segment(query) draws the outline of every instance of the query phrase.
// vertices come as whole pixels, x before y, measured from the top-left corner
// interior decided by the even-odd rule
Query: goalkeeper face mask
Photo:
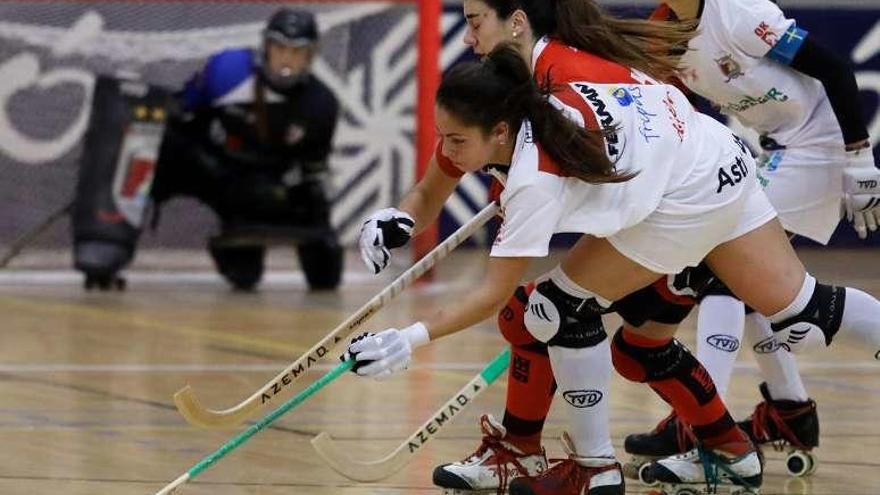
[[[313,54],[314,46],[310,43],[300,46],[291,45],[279,42],[269,38],[264,45],[263,75],[270,86],[274,89],[282,91],[293,88],[307,77]]]

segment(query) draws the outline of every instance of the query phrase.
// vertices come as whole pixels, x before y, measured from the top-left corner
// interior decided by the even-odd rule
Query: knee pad
[[[603,341],[607,336],[600,316],[610,311],[599,303],[595,297],[583,298],[568,294],[551,280],[547,280],[538,284],[529,297],[524,319],[525,327],[534,338],[549,345],[571,348],[582,348],[594,346]]]
[[[623,337],[623,327],[616,332],[612,342],[612,361],[619,374],[630,381],[643,383],[657,381],[690,375],[692,370],[699,367],[697,360],[678,340],[672,339],[667,344],[657,347],[643,347],[628,343]]]
[[[798,314],[781,322],[771,324],[771,326],[779,346],[791,352],[798,352],[810,347],[821,344],[826,346],[830,344],[835,334],[839,330],[843,314],[845,301],[845,288],[821,284],[816,282],[813,292],[805,308]]]
[[[618,313],[624,321],[635,327],[643,326],[648,320],[666,324],[677,324],[684,320],[694,307],[696,300],[692,296],[681,293],[675,293],[672,289],[672,277],[664,276],[653,284],[630,294],[614,303],[611,308]]]
[[[547,356],[547,344],[539,341],[526,329],[524,318],[530,295],[534,290],[536,284],[532,282],[525,285],[519,286],[503,308],[499,312],[497,318],[497,325],[500,332],[507,342],[516,347]]]

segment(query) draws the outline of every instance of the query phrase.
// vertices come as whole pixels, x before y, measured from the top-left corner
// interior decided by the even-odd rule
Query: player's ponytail
[[[619,18],[608,13],[594,0],[483,0],[503,19],[508,19],[518,8],[524,12],[536,38],[549,35],[568,45],[612,61],[641,71],[660,80],[668,80],[677,75],[678,58],[696,32],[697,21],[678,22],[651,21]]]
[[[437,94],[437,103],[465,125],[479,127],[487,136],[498,123],[506,122],[514,135],[518,132],[524,119],[531,121],[533,138],[566,174],[590,183],[622,182],[631,178],[634,174],[618,172],[607,155],[603,135],[611,130],[590,131],[579,126],[567,118],[548,101],[549,89],[546,84],[536,84],[526,63],[512,46],[503,43],[497,47],[481,62],[460,64],[449,71],[443,80]]]

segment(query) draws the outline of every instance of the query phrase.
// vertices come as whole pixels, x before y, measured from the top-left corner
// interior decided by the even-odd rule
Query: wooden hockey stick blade
[[[242,445],[255,435],[270,425],[279,418],[304,402],[343,374],[352,369],[354,362],[350,360],[339,364],[307,387],[286,401],[279,407],[246,429],[236,435],[211,454],[205,457],[186,472],[157,492],[156,495],[168,495],[173,493],[181,486],[198,476],[228,454]]]
[[[187,386],[175,393],[174,400],[179,412],[190,424],[208,428],[228,427],[240,424],[277,397],[290,385],[297,380],[332,351],[336,344],[360,328],[364,322],[447,255],[495,215],[498,210],[498,204],[492,203],[485,208],[401,275],[304,354],[244,401],[230,408],[222,410],[212,410],[204,407],[192,388]]]
[[[479,395],[507,369],[510,359],[509,347],[497,356],[475,377],[452,397],[404,442],[388,455],[376,461],[361,461],[352,459],[347,453],[345,448],[338,446],[326,432],[322,432],[311,440],[311,444],[320,457],[334,470],[349,479],[362,482],[370,482],[385,479],[400,470],[420,452],[422,447]]]

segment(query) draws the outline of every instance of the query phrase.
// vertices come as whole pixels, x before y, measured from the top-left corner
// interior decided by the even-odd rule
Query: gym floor
[[[231,438],[237,430],[204,430],[189,426],[176,412],[171,396],[189,382],[209,408],[227,408],[245,399],[393,280],[393,273],[370,277],[351,252],[345,282],[337,293],[310,294],[299,276],[272,272],[257,294],[235,294],[214,274],[131,272],[126,293],[84,292],[77,277],[11,272],[0,273],[0,309],[4,318],[0,363],[0,494],[56,495],[152,494]],[[478,416],[483,413],[503,414],[505,386],[504,377],[447,424],[401,472],[376,484],[359,484],[334,473],[314,452],[308,440],[321,431],[327,431],[357,460],[375,460],[391,452],[505,346],[491,321],[417,351],[411,370],[383,384],[345,375],[250,440],[180,490],[181,494],[406,494],[439,493],[430,483],[433,466],[463,458],[479,445]],[[880,366],[863,347],[843,345],[799,358],[805,385],[818,404],[822,431],[817,473],[805,479],[787,476],[781,454],[769,449],[763,494],[877,494],[880,486]],[[409,323],[442,304],[454,304],[482,272],[484,252],[461,250],[440,263],[435,283],[411,287],[363,326],[371,331]],[[849,284],[880,295],[880,266],[871,250],[800,250],[808,269],[824,281]],[[621,459],[625,434],[650,429],[668,410],[648,388],[615,378],[612,387],[612,433]],[[741,353],[727,400],[736,418],[746,417],[759,399],[757,369],[748,350]],[[565,427],[563,416],[553,409],[546,429],[548,454],[558,458],[562,452],[557,439]],[[290,388],[299,390],[333,365],[332,359]],[[693,319],[688,319],[679,335],[689,345],[693,340]],[[647,489],[631,481],[627,493],[648,493]]]

